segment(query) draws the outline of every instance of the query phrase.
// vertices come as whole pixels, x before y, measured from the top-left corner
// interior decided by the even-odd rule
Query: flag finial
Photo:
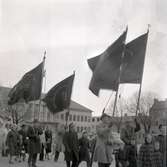
[[[47,59],[46,58],[46,51],[45,49],[44,54],[43,60]]]
[[[151,26],[151,24],[148,24],[148,33],[149,31],[149,30]]]

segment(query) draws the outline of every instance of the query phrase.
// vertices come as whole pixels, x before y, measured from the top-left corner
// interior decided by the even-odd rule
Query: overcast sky
[[[47,50],[46,61],[46,92],[57,83],[66,77],[72,74],[75,69],[76,73],[75,81],[73,90],[72,99],[83,105],[88,107],[94,111],[93,115],[99,115],[112,91],[101,91],[99,99],[88,90],[89,82],[92,74],[87,64],[87,58],[93,57],[104,51],[123,31],[128,24],[128,28],[127,42],[147,31],[147,25],[151,24],[146,57],[143,82],[143,91],[153,91],[159,94],[161,98],[167,98],[167,76],[166,78],[167,70],[166,48],[167,38],[167,1],[163,0],[113,0],[29,0],[25,1],[21,0],[0,0],[0,76],[0,85],[12,87],[26,72],[33,68],[42,61],[44,50]],[[120,87],[122,97],[126,97],[138,90],[138,86],[130,85],[124,85]]]

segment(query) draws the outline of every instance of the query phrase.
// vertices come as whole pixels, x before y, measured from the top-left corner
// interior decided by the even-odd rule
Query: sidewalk
[[[37,167],[66,167],[66,165],[64,161],[60,158],[58,162],[55,162],[52,160],[38,161],[37,163]],[[8,158],[4,157],[0,157],[0,167],[27,167],[27,161],[19,163],[20,162],[16,162],[13,164],[9,164],[8,162]],[[82,162],[79,166],[80,167],[86,167],[86,162]],[[93,166],[91,167],[97,167],[97,163],[93,163]],[[111,166],[112,167],[114,167],[114,161]]]

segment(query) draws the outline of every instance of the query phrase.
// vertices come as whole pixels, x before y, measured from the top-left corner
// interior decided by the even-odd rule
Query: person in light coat
[[[97,126],[96,133],[97,131],[96,143],[93,156],[93,161],[98,162],[98,167],[109,167],[113,160],[113,150],[115,146],[116,145],[121,141],[116,141],[112,133],[112,124],[109,116],[108,115],[103,113],[101,117],[101,121],[99,125]]]

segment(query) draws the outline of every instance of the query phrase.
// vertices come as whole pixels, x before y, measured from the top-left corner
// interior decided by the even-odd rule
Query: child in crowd
[[[137,148],[135,143],[135,139],[131,139],[131,142],[128,149],[127,155],[127,159],[129,163],[128,167],[137,167]]]
[[[163,167],[163,163],[162,154],[160,151],[160,143],[157,141],[155,141],[154,144],[154,163],[155,167]]]
[[[127,156],[124,148],[124,144],[122,143],[120,146],[120,147],[115,156],[117,164],[116,162],[116,166],[118,167],[128,167],[129,163],[127,160]]]
[[[139,154],[138,167],[154,167],[154,147],[152,143],[152,136],[149,134],[147,134],[145,138],[145,143],[143,144],[142,145],[140,149]]]

